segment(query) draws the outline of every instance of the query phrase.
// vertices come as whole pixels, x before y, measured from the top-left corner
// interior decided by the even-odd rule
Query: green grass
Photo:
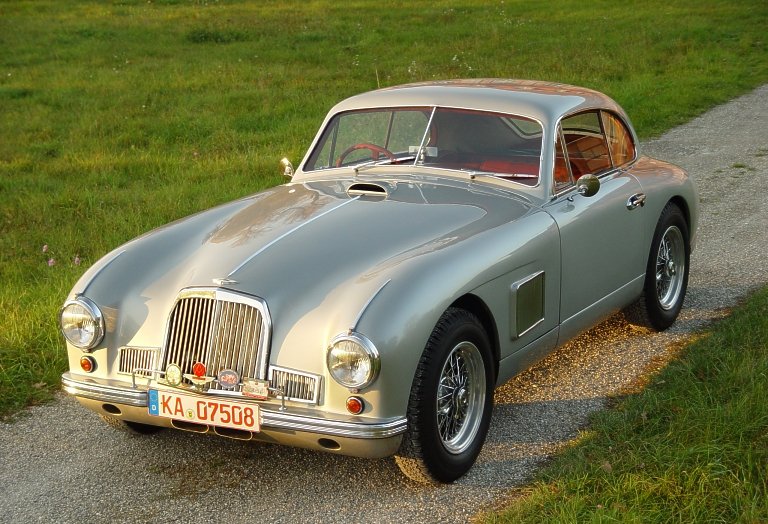
[[[497,523],[581,522],[675,522],[768,523],[768,291],[766,287],[702,338],[683,350],[681,355],[654,378],[645,390],[622,400],[615,409],[598,413],[578,443],[555,459],[530,488],[525,488],[505,511],[487,517],[485,521]]]
[[[369,89],[411,81],[457,77],[516,77],[560,81],[592,87],[612,95],[629,111],[641,136],[653,136],[768,80],[767,6],[763,0],[726,2],[711,0],[624,2],[565,0],[557,2],[483,1],[378,2],[284,1],[243,2],[118,0],[85,2],[33,0],[0,2],[0,295],[4,321],[0,330],[0,418],[51,396],[66,365],[63,344],[57,332],[56,312],[71,286],[88,265],[119,244],[165,222],[280,182],[278,160],[285,155],[298,162],[326,111],[340,98]]]

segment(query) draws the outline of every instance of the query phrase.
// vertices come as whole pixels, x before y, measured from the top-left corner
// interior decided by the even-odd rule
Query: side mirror
[[[282,158],[280,162],[284,169],[283,171],[283,175],[291,179],[294,173],[294,169],[291,162],[286,158]]]
[[[595,175],[591,174],[587,174],[580,177],[576,182],[577,192],[581,195],[585,197],[589,197],[594,196],[598,192],[600,188],[600,184],[599,180]]]

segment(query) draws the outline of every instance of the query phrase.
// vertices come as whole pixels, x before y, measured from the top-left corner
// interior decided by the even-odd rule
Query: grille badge
[[[212,281],[215,285],[220,286],[222,286],[230,284],[236,284],[239,282],[237,281],[232,279],[226,278],[216,278],[212,279]]]
[[[228,390],[232,390],[236,388],[240,383],[240,379],[239,375],[235,370],[229,369],[224,369],[219,372],[217,376],[217,380],[220,386],[224,389]]]
[[[165,373],[165,378],[168,384],[174,387],[178,387],[182,381],[182,373],[181,368],[177,365],[172,363],[167,366]]]

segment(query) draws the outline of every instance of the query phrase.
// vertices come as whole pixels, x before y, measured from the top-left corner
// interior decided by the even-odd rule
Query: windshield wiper
[[[355,173],[358,174],[362,170],[373,167],[388,165],[394,165],[406,162],[415,160],[417,156],[408,156],[406,157],[397,157],[393,159],[388,158],[383,160],[373,160],[356,165],[354,168]]]
[[[474,179],[477,177],[490,177],[506,179],[533,179],[538,178],[538,175],[535,175],[527,173],[506,173],[461,169],[461,171],[467,173],[470,177],[470,179]]]

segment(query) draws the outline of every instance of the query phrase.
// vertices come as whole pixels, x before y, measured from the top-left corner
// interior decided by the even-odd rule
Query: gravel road
[[[257,445],[169,430],[150,437],[135,437],[116,432],[65,395],[47,405],[30,409],[16,422],[0,426],[0,521],[9,522],[301,522],[464,522],[508,497],[512,489],[526,482],[541,462],[574,438],[585,425],[589,414],[604,407],[607,397],[616,394],[653,366],[669,347],[713,319],[720,318],[750,290],[768,282],[768,214],[764,201],[764,181],[768,179],[768,84],[644,145],[643,152],[682,165],[696,178],[703,203],[698,246],[693,256],[688,294],[680,319],[666,333],[652,334],[630,328],[619,315],[593,329],[499,389],[490,434],[478,462],[466,477],[450,486],[424,487],[408,483],[390,460],[365,460],[268,445]]]

